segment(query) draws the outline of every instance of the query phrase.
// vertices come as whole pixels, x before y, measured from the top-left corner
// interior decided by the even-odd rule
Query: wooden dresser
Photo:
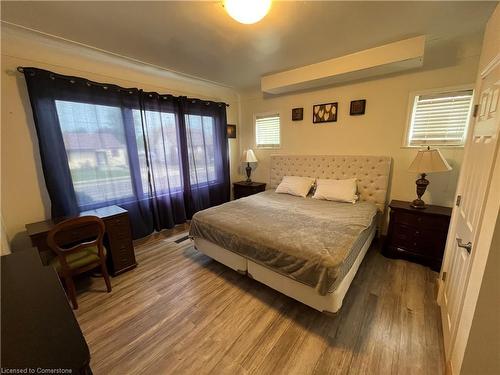
[[[244,197],[259,193],[265,190],[266,183],[256,182],[252,182],[248,183],[245,181],[242,181],[233,183],[233,189],[234,199],[238,199]]]
[[[126,210],[115,205],[92,210],[81,212],[79,216],[86,216],[88,215],[100,217],[104,222],[106,229],[104,244],[108,252],[107,261],[107,267],[111,275],[115,276],[137,266],[133,244],[130,223],[127,210]],[[57,220],[48,220],[26,225],[27,232],[33,245],[41,252],[51,252],[46,240],[47,234],[55,224],[63,219]],[[75,238],[81,238],[81,236],[72,237],[68,232],[68,238],[64,240],[69,243],[74,242]]]
[[[410,207],[410,202],[394,200],[390,204],[390,219],[388,233],[383,249],[383,254],[389,257],[405,259],[426,265],[436,271],[440,271],[449,226],[452,209],[447,207],[435,206],[431,205],[424,209],[417,209]]]
[[[65,293],[57,274],[52,267],[44,267],[36,250],[30,249],[12,253],[1,257],[1,325],[2,329],[1,336],[2,341],[1,350],[1,373],[20,374],[49,374],[53,373],[92,374],[90,366],[90,351],[78,323],[66,297]],[[67,372],[49,372],[50,369],[63,369]]]

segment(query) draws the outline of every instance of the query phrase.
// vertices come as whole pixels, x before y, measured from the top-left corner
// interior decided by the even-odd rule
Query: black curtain
[[[156,230],[168,228],[190,219],[195,212],[229,200],[229,167],[226,128],[226,104],[145,92],[136,88],[123,88],[115,85],[93,82],[82,78],[66,76],[35,68],[23,68],[33,113],[46,185],[52,204],[52,217],[67,217],[86,210],[117,204],[129,211],[134,238],[140,238]]]

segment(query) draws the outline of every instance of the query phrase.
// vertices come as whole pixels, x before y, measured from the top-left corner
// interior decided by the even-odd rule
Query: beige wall
[[[16,71],[16,66],[33,66],[65,74],[85,77],[96,81],[112,83],[127,87],[137,87],[162,93],[170,93],[227,102],[230,106],[228,110],[228,122],[238,124],[239,111],[238,94],[233,90],[207,82],[183,76],[153,67],[129,61],[112,55],[73,44],[50,38],[2,24],[1,89],[2,102],[1,131],[1,212],[6,234],[11,243],[11,249],[29,246],[24,230],[24,224],[49,218],[50,212],[50,204],[43,179],[37,142],[24,77]],[[238,139],[230,140],[230,157],[237,157],[239,148]],[[231,176],[235,176],[236,167],[232,166]]]
[[[240,141],[242,149],[255,146],[253,115],[264,112],[277,111],[281,114],[281,133],[282,147],[277,150],[255,149],[259,163],[253,175],[255,181],[268,182],[269,172],[269,155],[276,153],[319,154],[346,154],[387,155],[393,157],[393,170],[390,194],[391,199],[411,200],[415,198],[415,183],[416,175],[406,170],[418,150],[401,147],[407,121],[409,96],[411,92],[474,83],[476,77],[479,55],[465,57],[455,66],[431,70],[425,70],[318,90],[281,96],[264,96],[260,93],[242,95],[241,102],[242,135]],[[452,206],[459,171],[463,155],[463,148],[443,148],[442,152],[453,168],[451,172],[429,175],[430,185],[423,199],[429,203]],[[339,117],[336,123],[318,125],[312,124],[312,105],[329,102],[339,102]],[[350,101],[357,99],[367,99],[366,114],[362,116],[349,116]],[[304,121],[291,122],[291,109],[295,107],[304,107]]]

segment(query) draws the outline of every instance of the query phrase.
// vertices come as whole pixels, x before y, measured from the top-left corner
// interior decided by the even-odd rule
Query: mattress
[[[358,257],[361,251],[365,245],[368,239],[375,229],[377,225],[376,220],[376,216],[374,216],[370,225],[370,226],[361,232],[344,261],[339,267],[339,269],[337,277],[333,283],[329,288],[328,293],[334,292],[347,274]]]
[[[190,229],[190,236],[204,239],[236,253],[288,277],[312,287],[321,295],[325,295],[335,287],[351,267],[366,239],[375,220],[377,209],[372,202],[359,202],[355,204],[334,202],[292,196],[287,194],[278,194],[271,190],[264,192],[201,211],[193,216]]]

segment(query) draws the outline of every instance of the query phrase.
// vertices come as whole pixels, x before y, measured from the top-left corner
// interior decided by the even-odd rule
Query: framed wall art
[[[337,122],[338,102],[332,102],[334,103],[319,104],[313,106],[313,123],[318,123]]]
[[[360,100],[357,100],[351,101],[350,106],[350,114],[351,116],[360,115],[364,115],[365,113],[366,104],[366,100],[364,99]]]
[[[302,121],[303,119],[303,108],[293,108],[292,111],[292,121]]]
[[[227,124],[227,137],[230,138],[236,138],[236,125],[232,124]]]

